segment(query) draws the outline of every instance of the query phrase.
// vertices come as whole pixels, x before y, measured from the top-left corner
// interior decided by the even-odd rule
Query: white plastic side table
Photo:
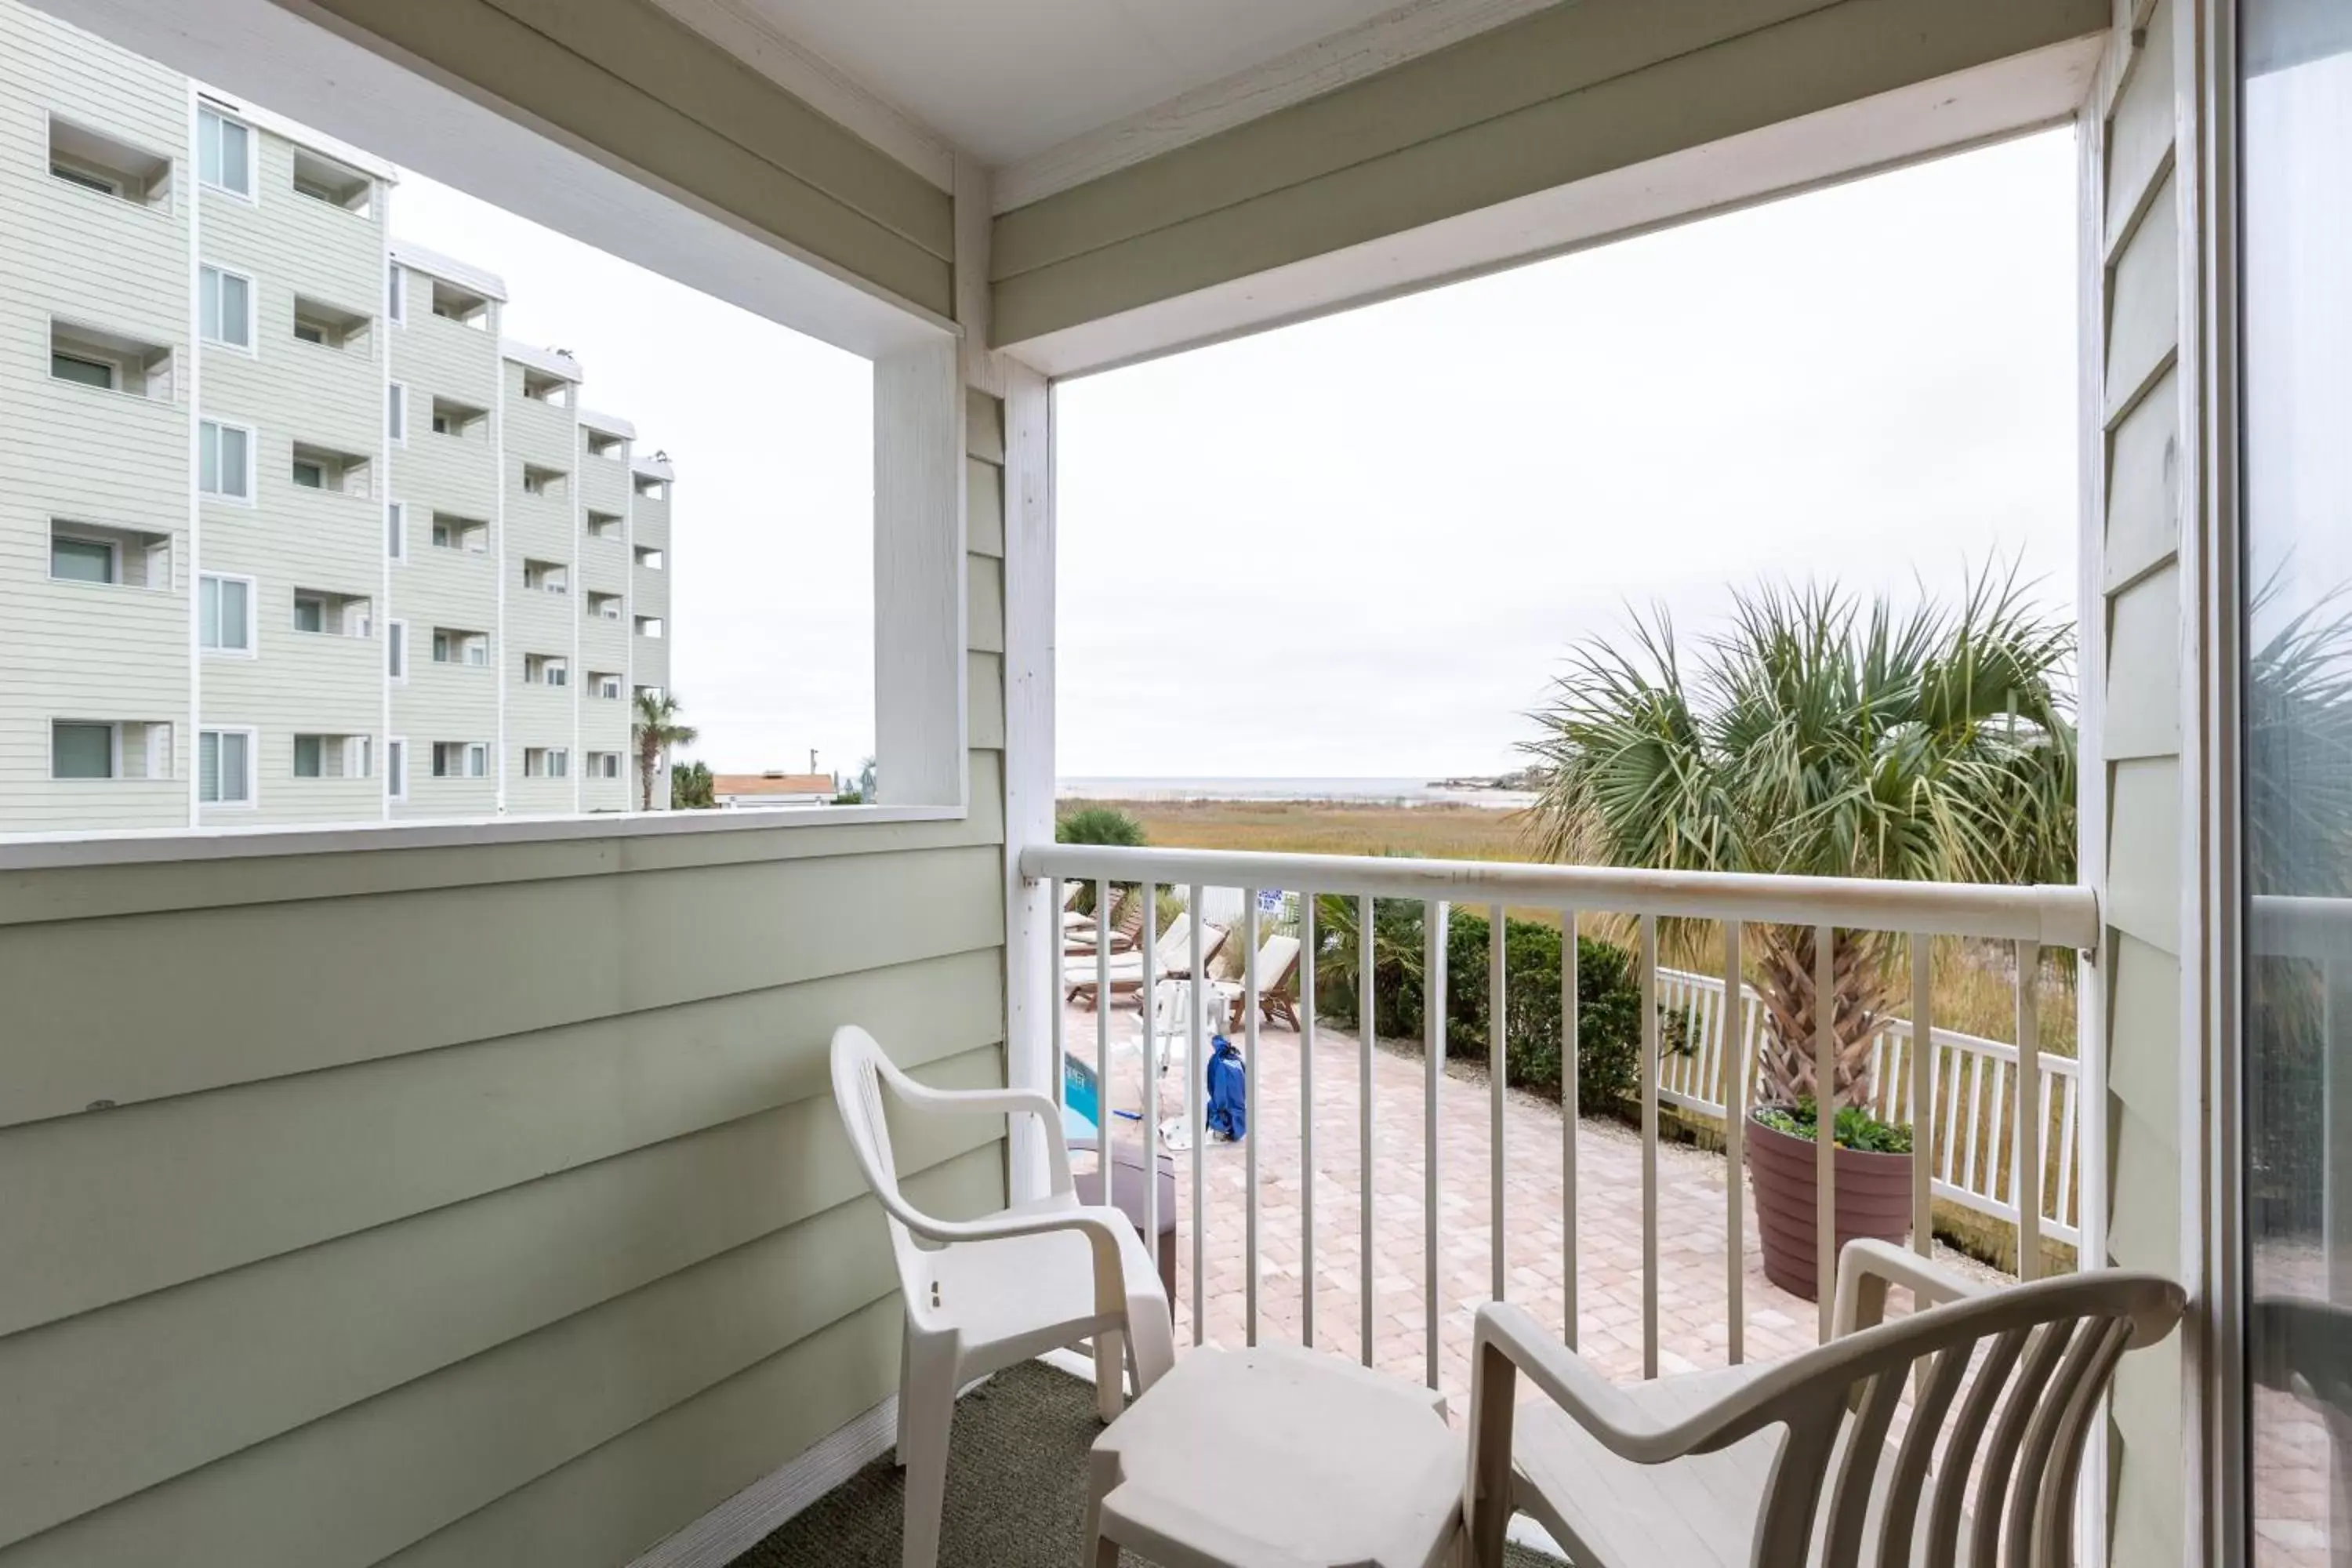
[[[1102,1433],[1092,1448],[1087,1542],[1095,1568],[1117,1568],[1121,1546],[1170,1568],[1439,1568],[1456,1560],[1465,1470],[1465,1444],[1447,1426],[1444,1396],[1325,1353],[1276,1345],[1237,1352],[1194,1350]]]

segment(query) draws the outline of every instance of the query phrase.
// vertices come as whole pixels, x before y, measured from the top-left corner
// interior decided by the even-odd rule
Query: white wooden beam
[[[965,409],[956,342],[946,339],[878,357],[874,362],[874,532],[877,797],[886,805],[964,805],[968,792],[965,657],[968,612],[965,585],[966,515],[964,489]]]

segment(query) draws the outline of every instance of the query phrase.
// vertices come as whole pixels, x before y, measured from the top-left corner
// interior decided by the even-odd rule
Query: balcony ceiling
[[[735,5],[817,55],[883,99],[992,164],[1013,163],[1096,128],[1127,119],[1165,101],[1402,9],[1394,0],[732,0]],[[1423,0],[1405,10],[1477,10],[1456,0]]]

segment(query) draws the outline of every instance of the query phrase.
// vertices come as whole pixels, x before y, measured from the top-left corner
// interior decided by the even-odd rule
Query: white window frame
[[[406,323],[406,296],[408,270],[404,265],[394,260],[388,260],[385,285],[386,293],[385,318],[392,325],[404,327]]]
[[[466,770],[460,776],[467,778],[487,778],[488,774],[488,743],[480,742],[464,743],[463,759]]]
[[[326,747],[330,737],[324,733],[303,731],[293,734],[291,752],[292,777],[302,779],[324,779],[331,776],[325,773]],[[302,742],[307,739],[316,742],[318,752],[318,772],[308,774],[301,773],[299,767]]]
[[[257,323],[259,295],[258,280],[253,274],[211,262],[205,262],[200,265],[199,293],[199,331],[205,343],[232,350],[252,358],[259,358]],[[237,279],[246,287],[246,321],[247,340],[241,342],[216,334],[215,321],[208,320],[204,299],[205,284],[203,274],[211,274],[215,279]],[[217,317],[218,296],[215,290],[212,316]]]
[[[408,685],[413,653],[408,634],[410,623],[406,619],[394,617],[387,620],[385,670],[388,682],[396,685]]]
[[[215,191],[251,205],[259,205],[259,166],[260,133],[254,125],[208,99],[199,104],[199,125],[194,159],[198,180],[203,188]],[[246,187],[243,191],[208,177],[204,173],[203,143],[205,135],[204,121],[207,119],[240,128],[244,132],[244,170]]]
[[[392,381],[387,386],[386,413],[386,437],[393,446],[404,448],[408,445],[409,414],[406,384]]]
[[[384,775],[387,800],[394,803],[404,803],[409,798],[409,757],[408,743],[406,736],[387,736],[385,742],[386,771]]]
[[[389,500],[385,504],[385,545],[387,559],[393,562],[404,563],[408,559],[406,545],[406,502]]]
[[[260,624],[257,578],[249,575],[210,572],[199,573],[196,589],[199,652],[205,657],[231,658],[250,659],[257,657]],[[246,616],[247,645],[241,647],[210,646],[203,641],[205,585],[206,582],[236,583],[244,585],[247,595]]]
[[[200,808],[217,811],[244,811],[257,808],[259,791],[258,729],[253,726],[206,724],[198,731],[192,765],[196,774],[195,782]],[[202,751],[205,736],[220,736],[227,734],[242,734],[246,742],[246,798],[239,800],[204,800],[201,796]]]
[[[258,427],[223,419],[205,417],[199,420],[199,459],[196,481],[199,494],[217,503],[250,508],[254,506],[257,472]],[[240,495],[216,489],[207,490],[202,487],[202,447],[207,427],[214,432],[238,430],[245,436],[244,493]]]

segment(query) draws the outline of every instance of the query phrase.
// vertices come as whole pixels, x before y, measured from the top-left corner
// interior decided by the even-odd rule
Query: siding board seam
[[[2168,143],[2149,171],[2140,190],[2135,194],[2132,205],[2117,230],[2109,237],[2104,247],[2103,264],[2112,270],[2157,205],[2157,199],[2174,173],[2177,148]]]

